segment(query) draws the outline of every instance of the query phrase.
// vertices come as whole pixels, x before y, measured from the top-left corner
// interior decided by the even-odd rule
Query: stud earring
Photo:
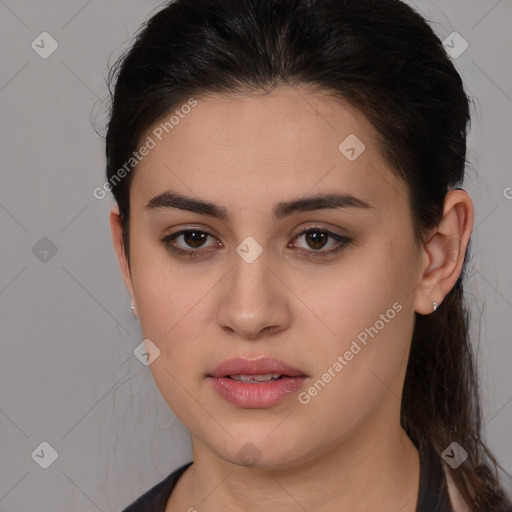
[[[432,305],[433,307],[433,311],[435,312],[437,310],[438,306],[439,305],[435,302],[434,301]]]

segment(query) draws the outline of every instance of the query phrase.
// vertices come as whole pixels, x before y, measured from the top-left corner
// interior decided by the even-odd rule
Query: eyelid
[[[318,250],[298,248],[296,249],[306,257],[312,259],[321,258],[325,259],[344,249],[348,246],[352,244],[352,239],[349,237],[333,231],[324,227],[316,225],[312,225],[310,226],[301,228],[301,230],[292,237],[293,242],[300,237],[305,235],[310,232],[318,232],[327,234],[327,236],[337,242],[333,248],[326,250],[320,249]]]
[[[319,231],[324,232],[338,236],[348,238],[348,235],[344,235],[341,233],[334,231],[335,229],[339,229],[341,228],[330,227],[326,227],[325,224],[312,222],[312,223],[306,225],[302,225],[296,232],[292,231],[293,232],[289,235],[294,239],[300,235],[315,229]]]
[[[207,235],[207,237],[214,238],[217,243],[217,248],[219,244],[223,246],[222,242],[215,236],[206,230],[192,227],[187,228],[183,228],[175,232],[166,235],[160,240],[166,247],[175,252],[183,254],[194,254],[198,253],[209,252],[212,247],[193,249],[183,249],[179,246],[173,245],[174,240],[187,233],[192,232],[198,232]]]

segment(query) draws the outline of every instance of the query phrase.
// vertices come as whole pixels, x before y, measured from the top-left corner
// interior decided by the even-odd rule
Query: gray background
[[[44,0],[0,0],[0,231],[0,316],[2,338],[0,364],[0,511],[118,511],[191,457],[188,434],[161,398],[149,370],[132,353],[141,340],[140,326],[130,313],[129,302],[111,243],[107,217],[113,199],[96,200],[92,191],[104,182],[103,139],[92,129],[94,124],[102,133],[106,118],[107,89],[104,81],[109,66],[127,45],[138,26],[163,3],[152,0]],[[475,103],[469,150],[469,175],[464,185],[474,199],[476,216],[471,260],[468,269],[467,294],[473,314],[473,332],[481,340],[476,346],[482,379],[484,421],[488,442],[505,469],[512,473],[512,389],[511,382],[512,272],[510,267],[512,203],[512,179],[510,165],[512,101],[511,0],[422,2],[408,2],[426,15],[443,41],[455,30],[470,44],[467,50],[454,61]],[[43,60],[30,45],[45,30],[60,46],[51,56]],[[31,455],[45,441],[59,454],[49,469],[42,469]]]

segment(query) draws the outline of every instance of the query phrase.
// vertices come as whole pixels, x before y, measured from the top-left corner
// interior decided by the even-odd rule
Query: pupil
[[[327,237],[326,233],[318,232],[313,231],[306,234],[306,240],[309,246],[314,249],[321,249],[325,244],[327,240]]]
[[[199,247],[203,244],[205,239],[207,235],[205,233],[192,231],[184,234],[184,239],[186,244],[190,246],[195,248]]]

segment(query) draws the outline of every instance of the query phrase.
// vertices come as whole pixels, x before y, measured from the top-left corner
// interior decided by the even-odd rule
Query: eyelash
[[[327,251],[299,249],[299,251],[303,253],[305,257],[314,259],[327,257],[345,248],[351,244],[352,240],[346,237],[324,229],[310,227],[297,234],[294,238],[295,241],[300,237],[313,232],[324,234],[338,242],[338,246]],[[184,234],[194,232],[214,237],[209,232],[193,229],[185,229],[166,236],[161,240],[166,248],[176,255],[191,258],[202,257],[205,253],[210,252],[209,249],[185,250],[175,246],[173,243],[175,239]]]

